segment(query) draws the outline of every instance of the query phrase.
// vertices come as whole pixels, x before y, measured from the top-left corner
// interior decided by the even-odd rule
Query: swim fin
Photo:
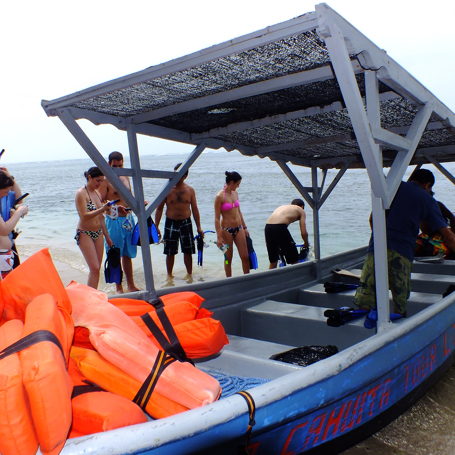
[[[197,265],[202,267],[203,263],[203,256],[204,242],[203,238],[201,234],[200,234],[196,236],[197,247],[198,255],[198,261]]]
[[[123,277],[123,272],[121,266],[121,260],[120,249],[114,246],[107,250],[105,263],[104,270],[105,279],[106,283],[114,283],[121,284]]]
[[[342,307],[334,309],[329,309],[324,311],[324,316],[327,317],[327,326],[338,327],[354,319],[358,318],[367,314],[370,310],[360,309],[356,309],[348,307]]]
[[[310,251],[310,247],[307,247],[301,246],[299,250],[299,264],[308,260],[308,256]]]
[[[201,234],[199,234],[194,237],[194,241],[195,239],[197,244],[198,258],[198,266],[202,266],[203,264],[203,249],[209,245],[205,243],[204,238]],[[208,231],[204,231],[204,235],[208,233],[215,233],[215,231],[207,230]]]
[[[328,293],[335,293],[342,292],[350,290],[353,290],[358,288],[358,284],[349,284],[341,282],[325,282],[324,284],[325,292]]]
[[[159,238],[157,229],[151,217],[147,217],[147,224],[149,240],[149,244],[155,244],[159,243],[160,239]],[[137,223],[133,231],[131,240],[131,244],[141,246],[141,243],[139,229],[139,224]]]
[[[253,247],[253,243],[251,238],[252,237],[248,236],[246,237],[248,252],[250,267],[250,269],[257,269],[258,267],[258,263],[256,254]]]

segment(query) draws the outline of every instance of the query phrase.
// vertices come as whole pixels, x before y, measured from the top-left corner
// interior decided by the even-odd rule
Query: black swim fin
[[[253,243],[251,238],[252,237],[248,236],[246,237],[249,259],[250,269],[257,269],[258,267],[258,263],[256,254],[253,247]]]
[[[357,289],[358,285],[356,284],[351,284],[340,282],[325,282],[324,284],[325,292],[328,293],[335,293],[342,292],[350,290]]]
[[[198,266],[201,266],[202,268],[203,262],[203,254],[204,244],[204,240],[201,234],[200,234],[196,236],[196,237],[198,256]]]
[[[356,309],[348,307],[341,307],[336,309],[329,309],[324,312],[324,316],[327,317],[327,325],[334,327],[338,327],[354,319],[358,318],[367,314],[369,310],[360,309]]]
[[[310,247],[307,247],[301,246],[299,250],[299,264],[308,260],[308,256],[310,251]]]
[[[114,283],[121,284],[123,277],[123,272],[121,266],[121,260],[120,249],[114,246],[107,250],[105,263],[104,270],[105,279],[106,283]]]

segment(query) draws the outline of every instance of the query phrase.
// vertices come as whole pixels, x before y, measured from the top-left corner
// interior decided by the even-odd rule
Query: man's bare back
[[[277,208],[272,214],[267,221],[267,224],[284,224],[288,225],[298,220],[303,216],[305,217],[305,214],[302,208],[296,205],[284,205]]]

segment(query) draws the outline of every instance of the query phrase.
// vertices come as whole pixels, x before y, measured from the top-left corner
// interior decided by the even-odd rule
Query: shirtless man
[[[122,258],[122,265],[127,281],[127,288],[129,292],[139,291],[134,282],[133,273],[132,258],[135,258],[137,254],[137,246],[131,244],[131,239],[134,227],[134,221],[126,203],[121,196],[115,189],[105,178],[102,185],[99,189],[103,202],[119,199],[121,200],[107,213],[105,223],[110,237],[115,247],[119,247]],[[123,168],[124,161],[123,156],[120,152],[112,152],[109,156],[109,165],[114,168]],[[125,176],[119,176],[120,179],[131,192],[131,186],[129,177]],[[122,284],[116,284],[116,289],[117,293],[124,293]]]
[[[270,264],[268,269],[273,269],[277,267],[277,263],[279,258],[279,250],[283,253],[287,263],[291,264],[295,264],[299,262],[298,252],[294,241],[287,227],[295,221],[299,220],[301,234],[305,248],[309,247],[308,234],[305,221],[306,217],[304,210],[304,202],[300,199],[294,199],[290,205],[284,205],[277,208],[268,219],[265,228],[265,238]]]
[[[200,217],[196,199],[195,190],[190,186],[184,182],[188,175],[188,172],[185,174],[156,209],[155,218],[155,222],[160,238],[161,234],[159,228],[159,224],[161,220],[164,207],[166,203],[166,215],[164,237],[164,253],[166,256],[166,265],[168,277],[168,283],[172,282],[173,276],[172,274],[175,260],[175,256],[178,252],[178,245],[179,239],[184,258],[184,262],[187,272],[184,280],[192,281],[192,256],[195,252],[195,246],[191,218],[192,213],[198,233],[204,236],[200,222]],[[174,171],[177,171],[181,163],[175,166]]]

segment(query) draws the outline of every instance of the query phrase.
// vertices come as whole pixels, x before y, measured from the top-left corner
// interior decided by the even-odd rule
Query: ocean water
[[[8,168],[18,181],[23,191],[31,194],[26,200],[30,212],[17,226],[23,231],[17,240],[19,253],[27,257],[42,248],[49,247],[52,257],[79,272],[88,273],[88,269],[74,238],[78,218],[74,201],[76,191],[85,184],[84,172],[93,165],[90,159],[80,160],[9,164]],[[225,171],[237,171],[243,176],[239,191],[240,207],[254,243],[259,265],[258,271],[265,271],[268,267],[263,230],[267,219],[277,206],[288,203],[300,195],[276,164],[266,159],[244,157],[237,152],[210,153],[204,152],[190,170],[187,183],[195,188],[203,230],[214,230],[214,197],[223,188]],[[452,422],[455,413],[454,386],[455,367],[453,367],[415,406],[380,432],[347,451],[345,455],[376,454],[443,454],[455,452]],[[359,246],[366,245],[370,235],[368,219],[371,210],[370,187],[365,171],[351,170],[345,174],[320,211],[321,251],[323,257]],[[195,282],[224,278],[223,255],[210,240],[215,240],[215,234],[207,234],[206,239],[210,246],[204,250],[204,266],[198,268],[196,256],[192,262]],[[177,163],[185,160],[185,156],[173,155],[161,156],[149,155],[141,158],[142,167],[147,169],[172,170]],[[158,289],[166,284],[165,258],[162,245],[151,245],[151,250],[155,285]],[[435,196],[451,209],[455,210],[453,185],[438,171],[432,167],[436,177]],[[164,185],[164,181],[148,180],[144,182],[146,199],[151,201]],[[176,257],[174,272],[176,285],[184,284],[185,269],[182,254]],[[136,285],[145,287],[140,250],[133,263]],[[290,166],[304,186],[311,186],[310,170]],[[233,276],[242,275],[240,260],[235,250],[233,262]],[[308,230],[312,244],[312,210],[306,207]],[[301,240],[298,225],[294,223],[289,229],[298,244]],[[109,293],[114,291],[114,285],[106,285],[101,277],[99,288]],[[326,189],[338,171],[328,171]],[[455,172],[455,165],[447,166],[448,171]],[[160,227],[163,230],[164,216]]]
[[[31,193],[26,200],[30,213],[18,224],[22,232],[17,241],[20,252],[28,255],[45,246],[49,247],[53,257],[84,273],[88,272],[85,262],[73,238],[78,220],[74,199],[76,191],[85,184],[84,172],[93,164],[90,159],[78,160],[12,164],[8,166],[25,192]],[[263,231],[267,219],[277,206],[289,203],[300,195],[276,164],[267,159],[245,158],[237,152],[225,153],[204,153],[191,168],[186,182],[195,188],[203,231],[214,230],[214,200],[216,193],[222,189],[226,171],[238,171],[243,178],[239,190],[240,206],[252,238],[258,259],[259,271],[268,269],[268,262]],[[346,174],[320,211],[321,249],[323,257],[367,243],[370,234],[368,222],[370,207],[369,184],[364,172],[356,170]],[[198,267],[194,256],[193,272],[195,281],[216,279],[224,277],[223,256],[211,241],[217,240],[215,234],[208,233],[205,241],[210,246],[204,249],[203,267]],[[148,155],[141,158],[141,166],[148,169],[172,170],[176,163],[184,161],[185,157],[177,155],[157,156]],[[151,250],[155,284],[157,288],[166,285],[165,258],[162,245],[152,245]],[[147,179],[144,183],[145,189],[145,198],[151,201],[165,185],[162,180]],[[183,278],[186,273],[183,263],[183,257],[180,253],[176,258],[174,272],[176,285],[184,284]],[[133,263],[135,279],[138,286],[144,285],[140,251]],[[311,185],[310,170],[293,167],[294,172],[306,187]],[[240,260],[235,250],[233,262],[233,276],[242,274]],[[297,243],[302,243],[298,225],[295,223],[289,227]],[[312,244],[312,210],[307,206],[307,226]],[[110,291],[112,287],[104,284],[101,278],[100,289]],[[329,171],[327,188],[336,171]],[[163,232],[164,215],[160,227]]]

